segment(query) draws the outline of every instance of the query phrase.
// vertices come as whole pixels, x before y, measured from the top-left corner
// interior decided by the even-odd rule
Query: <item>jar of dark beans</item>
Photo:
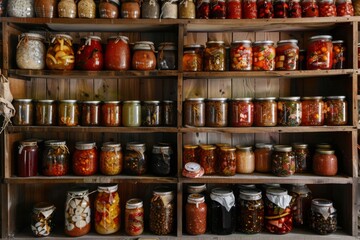
[[[170,146],[158,145],[154,145],[152,151],[151,164],[151,172],[155,175],[163,176],[168,175],[169,175],[171,171],[171,167],[173,163],[173,152],[171,147]]]
[[[146,173],[147,169],[147,157],[145,153],[146,149],[145,143],[129,142],[131,143],[127,143],[125,152],[124,157],[124,169],[127,174],[136,175],[142,175]]]
[[[337,227],[337,214],[336,210],[333,206],[333,205],[332,201],[325,199],[313,199],[311,203],[311,209],[310,216],[311,228],[317,233],[323,235],[332,233],[336,231]]]
[[[235,225],[235,198],[232,190],[225,188],[213,188],[210,195],[211,200],[210,209],[210,221],[211,233],[219,235],[227,235],[232,233],[234,229]]]

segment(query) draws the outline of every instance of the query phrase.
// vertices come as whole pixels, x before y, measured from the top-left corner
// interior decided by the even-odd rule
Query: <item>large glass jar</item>
[[[354,16],[354,9],[353,4],[351,0],[336,0],[337,17],[338,16]]]
[[[270,71],[275,70],[275,60],[276,52],[273,41],[268,40],[266,41],[257,41],[253,43],[253,70],[258,71]]]
[[[222,235],[228,235],[232,233],[235,228],[235,217],[236,213],[235,202],[235,198],[232,190],[225,188],[215,188],[211,190],[210,198],[211,200],[210,210],[210,214],[209,218],[211,231],[213,234]]]
[[[275,69],[278,70],[284,70],[289,71],[298,70],[299,58],[299,48],[297,44],[299,40],[291,39],[289,40],[282,40],[277,42],[275,62]]]
[[[252,98],[234,98],[230,100],[229,107],[229,125],[233,127],[250,127],[253,125],[254,113],[254,105],[252,101]]]
[[[199,163],[204,170],[204,174],[207,175],[215,174],[216,172],[216,156],[215,151],[216,147],[212,145],[201,145],[199,151]]]
[[[288,12],[288,17],[291,18],[301,18],[302,16],[302,8],[300,2],[300,0],[289,0],[288,5],[289,5]]]
[[[142,111],[141,115],[142,121],[142,126],[153,126],[151,127],[159,126],[161,125],[162,117],[162,111],[160,101],[144,101],[141,107]]]
[[[146,19],[158,19],[160,15],[160,8],[159,4],[157,0],[144,0],[141,6],[141,18]]]
[[[153,196],[150,201],[150,206],[149,227],[151,232],[157,235],[165,235],[171,233],[173,230],[175,222],[175,214],[176,212],[173,192],[168,188],[162,187],[164,188],[156,188],[153,192]]]
[[[100,101],[83,101],[81,105],[81,125],[84,126],[98,126],[100,123]]]
[[[183,64],[183,71],[187,71],[194,72],[202,71],[203,67],[203,60],[202,55],[201,55],[195,51],[191,50],[186,50],[188,51],[184,51],[182,62]]]
[[[38,172],[38,165],[39,149],[36,141],[28,140],[23,140],[25,141],[21,141],[18,148],[17,167],[18,176],[21,177],[29,177],[36,176]]]
[[[333,17],[337,16],[336,6],[335,4],[335,0],[318,0],[319,13],[319,17]]]
[[[252,70],[252,66],[253,56],[251,41],[249,40],[242,40],[238,41],[234,41],[231,43],[230,56],[230,70],[237,71],[248,70]]]
[[[228,106],[227,99],[225,98],[209,98],[205,100],[205,125],[208,127],[226,127],[228,124]]]
[[[126,149],[124,155],[124,169],[127,174],[134,175],[142,175],[146,173],[147,171],[147,156],[145,152],[146,151],[146,147],[144,143],[131,142],[126,144]]]
[[[45,149],[42,153],[42,171],[43,175],[48,176],[62,176],[68,174],[69,170],[70,153],[68,149],[65,141],[49,140],[45,142]]]
[[[330,234],[336,231],[337,229],[337,214],[336,210],[333,206],[333,205],[332,201],[326,199],[322,199],[316,198],[318,199],[313,199],[311,203],[310,220],[310,226],[312,230],[319,234],[323,235]]]
[[[101,148],[100,157],[100,172],[105,175],[116,175],[122,172],[123,166],[123,155],[121,149],[121,145],[120,143],[112,142],[104,142]]]
[[[177,69],[177,54],[178,56],[176,44],[172,42],[162,42],[164,43],[160,43],[158,47],[157,60],[158,69],[161,70],[173,70]]]
[[[15,114],[13,118],[12,119],[13,124],[16,125],[24,126],[29,125],[33,125],[34,121],[34,108],[33,104],[32,99],[14,99],[12,102],[13,105],[15,110]]]
[[[162,4],[160,18],[167,19],[177,19],[178,17],[178,0],[162,0]]]
[[[242,5],[241,0],[230,0],[226,1],[226,7],[227,13],[226,18],[229,19],[241,19],[242,13]]]
[[[158,145],[154,145],[152,150],[151,161],[151,171],[154,175],[161,176],[166,176],[170,174],[174,163],[174,159],[172,148],[169,146]]]
[[[102,70],[103,66],[103,54],[101,42],[101,38],[97,36],[88,36],[90,37],[83,38],[81,42],[82,42],[76,53],[75,62],[76,68],[80,70],[94,71],[98,71]]]
[[[257,189],[241,189],[239,193],[238,214],[237,212],[238,219],[237,226],[238,230],[244,233],[248,234],[252,234],[261,232],[264,226],[264,203],[263,203],[261,191]]]
[[[107,43],[106,48],[104,60],[105,60],[104,65],[106,70],[115,70],[119,71],[124,70],[129,70],[131,61],[130,49],[128,41],[129,41],[128,37],[122,36],[112,36],[107,39]]]
[[[243,146],[240,145],[236,146],[236,171],[237,173],[246,174],[253,173],[255,169],[255,156],[251,146]]]
[[[7,9],[7,15],[10,17],[31,18],[34,17],[34,0],[8,0]]]
[[[102,105],[101,106],[101,121],[103,126],[110,127],[116,127],[121,125],[121,116],[122,118],[121,112],[121,108],[120,101],[104,101]]]
[[[265,97],[263,98],[256,98],[254,104],[254,126],[261,127],[265,127],[276,126],[277,124],[277,107],[276,98],[274,97]]]
[[[99,12],[100,18],[102,18],[115,19],[119,17],[119,11],[120,1],[118,0],[101,0],[99,4]]]
[[[296,166],[295,171],[297,173],[301,173],[308,172],[310,169],[311,163],[311,159],[310,152],[308,148],[308,144],[298,143],[294,143],[293,146],[295,157],[295,162]]]
[[[323,99],[324,98],[320,96],[316,96],[314,97],[303,97],[302,100],[302,116],[301,125],[306,126],[320,126],[324,125],[324,119],[325,113],[324,115],[325,109]]]
[[[182,19],[195,19],[196,15],[195,8],[195,4],[193,0],[184,0],[179,3],[179,18]]]
[[[308,213],[311,205],[312,195],[312,194],[309,188],[304,184],[293,184],[290,189],[289,193],[292,197],[292,205],[293,221],[294,225],[299,226],[307,226],[308,222]]]
[[[280,97],[278,100],[277,106],[278,110],[277,117],[277,121],[278,125],[283,126],[300,126],[302,117],[302,105],[300,101],[300,97]]]
[[[196,0],[196,18],[199,19],[209,19],[210,13],[210,0]]]
[[[348,113],[347,109],[348,109],[346,98],[345,96],[327,96],[325,100],[325,124],[331,126],[335,126],[346,125],[347,123]]]
[[[226,17],[226,5],[225,0],[210,0],[210,11],[209,13],[210,19],[225,19]]]
[[[257,18],[273,18],[274,16],[274,12],[272,0],[258,0],[257,3]]]
[[[328,35],[317,35],[319,36],[314,36],[309,39],[309,44],[307,50],[307,70],[313,70],[322,69],[320,70],[332,69],[333,63],[333,51],[332,36]]]
[[[71,36],[63,34],[56,34],[51,40],[49,48],[47,49],[46,60],[46,65],[48,69],[53,70],[71,70],[74,68],[75,64],[75,56],[73,48],[73,40]]]
[[[142,120],[141,111],[141,106],[140,101],[135,101],[125,101],[123,102],[122,111],[122,125],[125,127],[137,127],[141,126],[141,118]]]
[[[78,17],[81,18],[85,18],[92,19],[96,17],[96,5],[94,1],[95,0],[80,0],[77,4]]]
[[[225,71],[226,52],[224,44],[224,41],[210,41],[206,43],[206,48],[205,48],[203,60],[204,64],[203,63],[204,71]]]
[[[155,50],[153,42],[145,41],[140,41],[136,42],[133,48],[132,65],[132,69],[137,70],[155,70],[157,62],[156,61]]]
[[[184,126],[202,127],[205,126],[205,103],[204,98],[187,98],[184,103]]]
[[[79,108],[77,102],[77,100],[61,100],[59,101],[58,110],[58,125],[61,126],[77,126],[79,123],[79,117],[80,113],[79,112]]]
[[[312,163],[314,175],[315,174],[323,176],[334,176],[337,174],[338,168],[338,161],[334,150],[328,149],[330,150],[322,149],[316,149],[316,151],[313,157],[313,165]]]
[[[123,1],[121,5],[121,9],[120,14],[121,12],[121,18],[128,19],[136,19],[140,18],[140,14],[141,14],[140,10],[140,6],[138,2],[139,1]]]
[[[272,155],[272,173],[277,176],[282,177],[290,176],[294,174],[296,169],[295,164],[295,155],[293,151],[291,146],[283,145],[275,145],[274,147],[274,151]]]
[[[177,113],[176,106],[176,102],[169,100],[166,100],[162,101],[162,124],[165,126],[175,126],[176,124]]]
[[[65,234],[71,237],[77,237],[85,235],[90,231],[91,227],[91,208],[90,203],[89,194],[87,189],[73,189],[75,190],[68,191],[65,206]]]
[[[335,69],[341,69],[345,68],[345,59],[346,61],[345,54],[345,50],[344,41],[342,40],[338,40],[336,41],[332,41],[333,45],[333,64],[332,68]]]
[[[75,0],[60,0],[58,4],[58,17],[61,18],[76,18],[77,14],[77,6],[75,2]]]
[[[236,154],[235,155],[236,148],[230,147],[222,147],[221,146],[220,151],[217,157],[217,163],[219,167],[217,173],[218,171],[221,175],[228,176],[234,176],[236,172],[237,167]]]
[[[35,204],[32,210],[31,221],[31,228],[34,235],[34,236],[39,237],[45,237],[50,235],[50,234],[53,230],[55,225],[53,219],[56,207],[52,204],[44,202],[40,202],[40,203]]]
[[[256,148],[254,152],[255,158],[255,170],[256,172],[265,173],[271,172],[271,161],[272,151],[273,147],[272,144],[258,143],[255,146]]]
[[[289,10],[288,0],[274,0],[273,5],[274,13],[274,17],[277,18],[287,18],[288,16],[288,8]]]
[[[187,199],[187,202],[185,207],[186,227],[186,231],[188,234],[195,235],[203,234],[206,232],[207,220],[207,205],[205,202],[205,198],[203,195],[199,194],[190,194]]]
[[[194,162],[199,163],[199,146],[197,145],[184,145],[183,150],[183,155],[182,153],[183,159],[182,165],[185,166],[185,164],[189,163],[190,162]]]
[[[95,212],[95,229],[97,233],[102,234],[111,234],[117,232],[120,228],[120,199],[119,195],[117,191],[118,189],[118,185],[114,185],[110,186],[98,186],[98,192],[94,202],[95,208],[94,206]]]
[[[132,198],[134,199],[131,199],[126,202],[125,211],[125,231],[127,235],[132,236],[137,236],[143,233],[144,229],[144,214],[143,201],[140,199]]]
[[[245,19],[256,19],[257,17],[257,4],[256,0],[243,0],[242,3],[242,18]]]
[[[75,146],[75,150],[73,154],[72,161],[72,168],[73,172],[75,175],[86,176],[92,175],[96,173],[97,172],[98,160],[98,155],[95,142],[76,142]]]
[[[319,17],[319,10],[318,5],[316,0],[304,0],[301,2],[302,12],[302,17]]]
[[[35,110],[36,108],[35,115],[35,124],[41,126],[52,126],[56,124],[57,122],[57,117],[56,119],[57,113],[57,106],[55,100],[37,100],[35,106]]]
[[[24,33],[19,36],[19,41],[16,50],[16,61],[18,68],[22,69],[41,70],[45,68],[45,53],[46,51],[44,43],[45,39],[42,35],[34,33]]]

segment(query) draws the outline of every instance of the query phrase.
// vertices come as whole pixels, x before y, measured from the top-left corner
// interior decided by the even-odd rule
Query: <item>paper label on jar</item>
[[[316,208],[312,207],[312,211],[320,213],[324,218],[326,221],[330,216],[331,214],[335,212],[335,209],[331,207],[326,207],[328,206],[322,207],[316,206]]]
[[[285,209],[288,207],[289,207],[292,197],[290,195],[286,195],[278,196],[270,194],[266,194],[267,198],[273,203],[280,207],[280,208]]]
[[[46,219],[54,212],[55,208],[56,207],[52,208],[46,211],[43,211],[41,212]]]
[[[221,196],[213,194],[211,194],[210,197],[212,200],[217,202],[226,208],[227,212],[228,210],[228,213],[235,204],[235,198],[233,194],[229,194],[228,196]]]

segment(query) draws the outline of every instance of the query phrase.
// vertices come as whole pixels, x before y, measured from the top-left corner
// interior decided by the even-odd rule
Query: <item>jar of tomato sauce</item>
[[[287,18],[288,16],[288,8],[289,10],[288,0],[274,0],[273,4],[274,12],[274,17],[277,18]]]
[[[255,146],[254,154],[255,158],[255,171],[258,172],[263,173],[267,173],[271,171],[271,158],[273,150],[273,146],[272,144],[258,143]]]
[[[61,126],[76,126],[79,124],[79,120],[80,116],[79,107],[77,103],[77,100],[61,100],[59,101],[58,110],[58,125]]]
[[[205,125],[208,127],[226,127],[228,123],[228,106],[227,99],[225,98],[207,98],[205,102]]]
[[[314,174],[324,176],[334,176],[337,174],[338,170],[338,161],[334,150],[328,149],[330,150],[320,149],[316,149],[316,151],[313,157],[313,170]]]
[[[226,5],[227,13],[226,18],[229,19],[241,19],[242,7],[241,0],[228,0],[227,2],[226,0]]]
[[[95,142],[77,142],[75,145],[75,150],[72,159],[72,168],[73,172],[75,175],[86,176],[92,175],[96,173],[97,171],[98,159],[98,155]]]
[[[57,121],[57,105],[55,100],[37,100],[35,106],[35,121],[36,125],[41,126],[52,126],[56,125]]]
[[[234,98],[230,100],[229,105],[229,120],[230,126],[235,127],[250,127],[253,125],[254,115],[254,105],[252,101],[252,98]]]
[[[144,229],[144,214],[143,201],[140,199],[132,198],[134,199],[131,199],[126,202],[125,211],[125,231],[127,235],[132,236],[137,236],[143,233]]]
[[[273,18],[274,16],[274,12],[272,0],[257,0],[257,18],[268,18],[266,19]]]
[[[272,173],[277,176],[281,177],[285,177],[290,176],[294,174],[296,169],[295,164],[295,155],[293,151],[291,146],[283,145],[276,145],[275,144],[274,149],[272,156]]]
[[[292,203],[293,221],[294,225],[299,226],[307,226],[308,222],[308,210],[310,209],[312,197],[312,193],[310,189],[304,184],[292,184],[290,188],[289,193],[292,197]]]
[[[215,151],[216,147],[212,145],[201,145],[199,151],[199,162],[202,168],[203,166],[204,170],[204,174],[207,175],[215,174],[216,172],[216,156]]]
[[[73,48],[73,40],[71,36],[64,34],[56,34],[52,39],[49,48],[47,49],[46,60],[45,58],[47,68],[51,70],[71,70],[74,68],[75,64],[75,56]]]
[[[110,127],[116,127],[121,125],[121,108],[120,101],[104,101],[101,106],[101,121],[103,126]]]
[[[129,43],[129,38],[124,36],[120,36],[116,35],[118,36],[110,36],[107,40],[106,51],[105,49],[104,65],[105,69],[110,70],[118,70],[116,71],[125,70],[129,70],[130,68],[131,59]]]
[[[22,126],[26,126],[33,125],[34,121],[34,105],[32,101],[32,99],[14,99],[12,103],[14,107],[15,111],[15,115],[12,120],[14,124],[15,125]]]
[[[185,207],[186,227],[186,232],[191,235],[196,235],[203,234],[206,232],[207,220],[207,205],[205,202],[205,198],[203,195],[199,194],[190,194],[187,199],[187,202]]]
[[[300,99],[300,97],[280,97],[277,104],[278,106],[278,114],[277,112],[278,119],[277,121],[279,126],[300,126],[301,122],[302,114],[302,105]]]
[[[332,41],[333,45],[333,69],[341,69],[345,68],[345,59],[346,61],[345,54],[345,50],[344,41],[342,40],[338,40],[336,41]]]
[[[96,126],[100,125],[100,101],[83,101],[81,105],[81,125],[84,126]]]
[[[199,19],[209,19],[210,15],[210,0],[196,0],[196,18]]]
[[[242,18],[245,19],[256,19],[257,17],[257,5],[256,0],[243,0],[242,3]]]
[[[275,62],[275,69],[278,70],[284,70],[289,71],[298,70],[299,58],[299,49],[298,44],[297,46],[298,41],[294,39],[289,39],[291,40],[282,40],[277,42]]]
[[[302,118],[301,125],[306,126],[320,126],[324,125],[324,116],[325,116],[324,112],[325,108],[324,106],[323,97],[319,96],[315,96],[313,97],[303,97],[302,100]]]
[[[118,0],[101,0],[99,4],[99,10],[100,18],[102,18],[115,19],[119,17],[119,11],[120,1]]]
[[[291,18],[301,18],[302,16],[302,8],[300,2],[300,0],[289,0],[288,5],[289,5],[288,12],[288,17]]]
[[[252,66],[253,56],[251,41],[247,40],[242,40],[238,41],[234,41],[231,43],[230,56],[230,70],[236,71],[243,70],[252,70]]]
[[[260,71],[270,71],[275,70],[275,61],[276,51],[274,46],[274,42],[272,41],[266,40],[268,41],[257,41],[253,43],[253,70]]]
[[[134,175],[142,175],[146,173],[147,172],[148,164],[148,158],[145,151],[146,151],[146,147],[144,143],[132,142],[130,142],[126,144],[126,149],[124,155],[124,169],[127,174]]]
[[[318,0],[319,13],[319,17],[332,17],[337,16],[335,1],[336,0]]]
[[[348,114],[347,110],[348,108],[346,98],[345,96],[327,96],[325,100],[325,124],[331,126],[347,125]]]
[[[69,170],[70,153],[67,146],[65,141],[51,140],[47,140],[49,141],[45,141],[45,149],[42,153],[42,171],[43,175],[48,176],[62,176],[68,174]]]
[[[136,42],[133,49],[132,64],[132,68],[135,70],[155,70],[157,62],[156,63],[155,48],[153,42],[145,41],[140,41]]]
[[[138,2],[136,1],[123,1],[121,5],[121,9],[120,14],[121,12],[121,18],[128,19],[136,19],[140,18],[140,6]]]
[[[333,51],[332,36],[326,35],[317,35],[319,36],[314,36],[310,38],[310,42],[308,46],[307,53],[307,70],[315,70],[319,69],[323,70],[327,69],[331,69],[333,65]]]
[[[218,172],[222,175],[227,176],[234,176],[236,172],[237,167],[236,155],[235,150],[236,152],[236,148],[232,147],[221,147],[219,153],[217,157],[218,167],[219,165],[217,172]]]
[[[316,0],[303,0],[301,4],[302,10],[302,17],[319,17],[319,10],[318,5]]]
[[[184,103],[184,126],[202,127],[205,126],[205,103],[204,98],[187,98]]]
[[[237,173],[246,174],[253,173],[255,169],[255,156],[251,146],[243,146],[240,145],[236,146],[236,171]]]
[[[100,172],[105,175],[116,175],[122,172],[123,164],[123,155],[121,149],[121,145],[120,143],[112,142],[104,142],[101,148],[100,155]]]
[[[38,172],[38,163],[39,149],[36,141],[29,140],[25,140],[20,142],[18,149],[17,167],[18,171],[18,176],[21,177],[29,177],[36,176]]]
[[[338,16],[354,16],[354,8],[351,0],[336,0],[337,17]]]
[[[97,36],[90,36],[83,39],[82,38],[81,44],[76,53],[75,58],[75,64],[77,69],[81,70],[94,71],[98,71],[102,70],[103,66],[103,54],[101,42],[101,38]]]
[[[274,97],[266,97],[264,98],[256,98],[254,104],[254,125],[258,127],[263,127],[276,126],[277,124],[277,107],[276,98]]]
[[[295,157],[295,162],[296,166],[295,171],[297,173],[302,173],[307,172],[310,170],[311,162],[311,157],[310,152],[308,148],[308,144],[298,143],[294,143],[293,146]]]
[[[225,0],[210,0],[210,19],[225,19],[226,17],[226,5]]]
[[[202,71],[203,67],[203,59],[201,55],[195,51],[191,50],[187,50],[189,51],[184,51],[182,62],[183,64],[183,71],[187,71],[192,72]]]
[[[210,41],[206,43],[206,48],[205,48],[203,60],[204,60],[204,71],[225,71],[226,52],[225,48],[224,41]]]

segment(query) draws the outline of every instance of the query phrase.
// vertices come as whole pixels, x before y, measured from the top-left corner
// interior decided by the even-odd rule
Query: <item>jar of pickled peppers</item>
[[[287,18],[288,16],[288,8],[289,10],[288,0],[274,0],[273,5],[274,13],[274,17],[277,18]]]
[[[250,40],[242,40],[238,41],[234,41],[231,43],[230,56],[230,70],[234,71],[251,70],[252,70],[253,60],[253,58],[252,45]]]
[[[186,232],[191,235],[196,235],[203,234],[206,232],[207,222],[207,204],[206,204],[204,195],[200,194],[190,194],[187,199],[187,202],[185,206],[186,229]]]
[[[265,19],[273,18],[274,16],[274,10],[272,0],[257,0],[257,18],[267,18]]]
[[[331,126],[338,126],[345,125],[347,124],[348,116],[348,104],[345,96],[329,96],[325,98],[325,124]]]
[[[226,56],[226,52],[225,48],[224,41],[210,41],[206,43],[206,47],[204,53],[203,61],[204,65],[204,71],[225,71],[226,65],[225,66]]]
[[[337,16],[336,6],[335,4],[335,0],[318,0],[319,13],[319,17],[333,17]]]
[[[65,141],[51,140],[47,140],[49,141],[45,141],[45,149],[42,154],[42,171],[43,175],[48,176],[62,176],[68,174],[69,170],[70,153]]]
[[[210,8],[209,13],[210,19],[224,19],[226,18],[226,14],[227,10],[226,9],[226,5],[225,0],[210,0]]]
[[[295,166],[295,155],[293,151],[291,146],[283,145],[276,145],[275,144],[274,149],[272,156],[272,173],[277,176],[281,177],[285,177],[293,175],[295,172],[296,167]]]
[[[254,104],[254,126],[261,127],[277,126],[277,107],[276,98],[274,97],[265,97],[263,98],[256,98]]]
[[[101,120],[102,126],[111,127],[116,127],[121,125],[121,108],[120,101],[104,101],[101,105]]]
[[[243,0],[242,3],[242,18],[245,19],[256,19],[257,17],[257,1],[255,0]]]
[[[265,40],[267,41],[257,41],[253,43],[253,49],[252,47],[253,53],[253,70],[258,71],[270,71],[275,70],[275,61],[276,51],[274,46],[274,42],[269,40]]]
[[[227,0],[226,3],[226,8],[227,12],[226,17],[228,19],[241,19],[242,11],[242,5],[241,0]]]
[[[140,199],[134,198],[127,201],[125,207],[125,231],[127,235],[132,236],[137,236],[143,233],[144,229],[144,214],[143,201]]]
[[[299,58],[299,48],[297,44],[299,40],[291,39],[289,40],[282,40],[277,42],[275,62],[275,69],[278,70],[282,70],[291,71],[298,70]]]
[[[324,104],[323,97],[319,96],[315,96],[313,97],[303,97],[302,100],[302,116],[301,125],[306,126],[320,126],[324,125],[324,118],[325,114],[324,111],[325,109]]]
[[[337,17],[338,16],[354,16],[354,8],[353,4],[351,0],[336,0]]]
[[[73,47],[73,40],[71,36],[64,34],[56,34],[52,39],[50,43],[50,45],[47,50],[46,58],[45,60],[47,68],[51,70],[70,70],[74,69],[75,63],[75,55]]]
[[[302,117],[302,105],[300,99],[300,97],[280,97],[278,100],[277,106],[278,110],[277,117],[277,121],[278,125],[283,126],[300,126]]]
[[[58,125],[61,126],[69,126],[67,127],[77,126],[79,123],[80,114],[78,105],[77,100],[61,100],[59,101],[58,110]]]
[[[204,174],[207,175],[215,174],[216,172],[216,155],[215,151],[216,147],[213,145],[200,145],[199,154],[199,162],[200,166],[204,169]]]
[[[341,69],[345,68],[345,59],[346,61],[345,54],[345,50],[344,41],[342,40],[338,40],[336,41],[332,41],[333,47],[333,69]]]
[[[322,69],[320,70],[332,69],[333,63],[333,51],[332,36],[328,35],[317,35],[319,36],[314,36],[309,39],[309,44],[307,50],[307,70],[313,70]]]
[[[250,127],[253,125],[254,117],[254,105],[252,99],[253,98],[234,98],[229,101],[229,125],[233,127]]]
[[[234,176],[236,173],[236,169],[237,169],[236,165],[237,165],[236,153],[236,148],[232,147],[221,147],[218,155],[217,156],[217,161],[218,167],[217,172],[225,176]]]
[[[95,142],[76,142],[75,146],[75,150],[72,159],[72,168],[73,172],[75,175],[86,176],[93,175],[97,172],[98,160],[98,154]]]
[[[147,161],[147,156],[145,152],[146,151],[146,147],[144,143],[132,142],[130,142],[126,144],[126,149],[124,155],[124,169],[127,174],[134,175],[142,175],[146,173],[147,171],[148,166]]]
[[[210,17],[210,0],[196,0],[196,18],[199,19],[209,19]]]
[[[205,100],[205,125],[208,127],[226,127],[228,124],[228,106],[227,99],[225,98],[209,98]]]
[[[184,104],[184,126],[202,127],[205,126],[205,103],[204,98],[186,98]]]
[[[99,162],[100,167],[99,168],[101,173],[105,175],[116,175],[122,172],[123,166],[123,155],[121,149],[121,145],[120,143],[112,142],[104,142],[101,148],[100,155],[100,164]]]
[[[301,2],[302,12],[302,17],[319,17],[319,8],[316,0],[304,0]]]
[[[288,18],[301,18],[302,16],[302,9],[301,5],[300,0],[289,0],[288,3],[289,8],[288,9]]]

